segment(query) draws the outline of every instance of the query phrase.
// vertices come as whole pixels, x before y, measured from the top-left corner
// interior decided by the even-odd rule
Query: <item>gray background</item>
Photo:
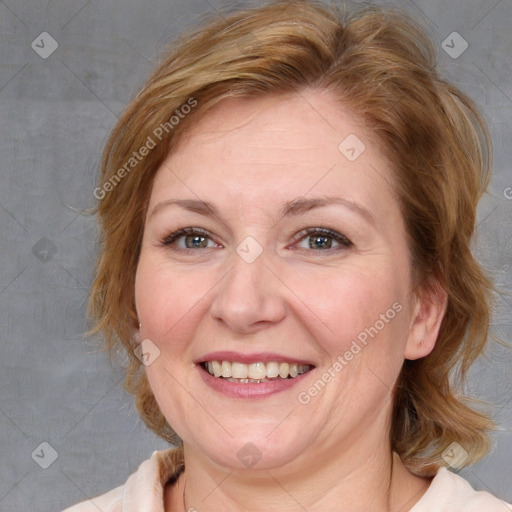
[[[165,44],[183,29],[198,21],[198,14],[216,9],[222,3],[211,0],[102,0],[0,1],[0,116],[1,189],[0,194],[1,258],[0,281],[0,394],[0,511],[55,511],[118,486],[154,451],[168,446],[144,427],[122,385],[123,373],[89,340],[84,340],[85,309],[96,250],[95,219],[81,215],[78,210],[93,206],[93,191],[101,149],[120,112],[151,71]],[[489,193],[481,203],[475,251],[504,291],[511,290],[511,271],[512,153],[512,2],[508,0],[418,0],[397,2],[421,19],[428,27],[438,47],[442,72],[478,101],[490,124],[495,146],[495,172]],[[512,503],[512,403],[511,352],[494,343],[471,372],[470,388],[477,396],[495,403],[492,411],[503,430],[495,435],[497,446],[491,455],[472,468],[460,472],[477,488],[491,491]],[[511,339],[511,298],[507,295],[498,298],[492,330],[509,344]],[[443,50],[442,42],[455,30],[470,44],[467,50],[455,59]],[[57,51],[43,59],[30,45],[41,41],[41,32],[48,32],[58,43]]]

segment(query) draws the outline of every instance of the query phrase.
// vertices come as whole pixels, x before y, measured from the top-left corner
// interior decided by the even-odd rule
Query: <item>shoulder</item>
[[[474,490],[469,483],[463,478],[445,468],[441,468],[432,481],[428,490],[416,505],[412,508],[410,512],[460,512],[462,509],[465,512],[512,512],[512,506],[497,498],[488,492]]]
[[[63,512],[96,512],[100,511],[105,512],[122,512],[122,500],[124,488],[124,484],[102,495],[82,502],[65,509]]]
[[[163,503],[163,496],[165,485],[179,474],[183,468],[183,452],[179,447],[166,450],[153,452],[150,458],[142,462],[136,471],[129,476],[125,483],[99,496],[83,501],[64,510],[63,512],[118,512],[123,512],[127,510],[136,510],[140,512],[160,510]]]

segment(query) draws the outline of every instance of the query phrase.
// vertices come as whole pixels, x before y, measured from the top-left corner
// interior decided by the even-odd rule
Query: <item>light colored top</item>
[[[140,464],[139,468],[130,476],[124,484],[98,497],[77,504],[63,511],[64,512],[164,512],[164,490],[166,485],[175,481],[184,468],[183,453],[179,448],[160,451],[155,451],[150,458]],[[441,468],[433,479],[427,491],[409,512],[512,512],[512,506],[484,491],[475,491],[465,479],[445,468]]]

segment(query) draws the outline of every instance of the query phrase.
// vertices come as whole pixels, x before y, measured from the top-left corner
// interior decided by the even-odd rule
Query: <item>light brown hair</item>
[[[308,86],[330,91],[371,130],[394,171],[395,187],[406,224],[417,293],[429,293],[435,300],[436,288],[442,287],[448,295],[448,303],[435,348],[430,355],[415,361],[405,361],[396,386],[390,444],[410,470],[421,475],[433,475],[440,465],[446,465],[441,455],[452,442],[458,442],[468,453],[467,464],[475,462],[488,451],[491,422],[486,415],[471,408],[461,391],[468,369],[483,350],[488,336],[492,285],[469,250],[475,224],[477,202],[487,186],[491,164],[491,143],[485,123],[474,103],[462,92],[441,78],[436,69],[436,56],[430,39],[419,25],[402,12],[390,8],[366,7],[349,12],[303,0],[272,2],[265,6],[236,11],[208,20],[195,31],[182,36],[163,59],[138,95],[131,101],[109,137],[103,156],[97,206],[101,237],[101,249],[89,306],[95,325],[93,332],[102,332],[110,354],[124,347],[129,359],[124,387],[136,396],[136,405],[146,425],[169,442],[179,442],[157,405],[139,358],[133,352],[138,321],[134,301],[134,281],[154,173],[195,121],[222,98],[299,92]],[[126,166],[133,153],[151,144],[143,159]],[[181,118],[175,123],[169,121],[173,115]]]

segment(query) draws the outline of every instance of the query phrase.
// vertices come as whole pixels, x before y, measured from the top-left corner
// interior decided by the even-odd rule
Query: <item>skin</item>
[[[433,349],[446,302],[420,299],[412,288],[410,256],[403,219],[393,189],[391,168],[357,118],[325,91],[306,89],[299,94],[223,100],[194,126],[157,172],[150,199],[136,278],[136,307],[142,325],[140,339],[149,339],[161,352],[145,371],[162,412],[184,442],[186,470],[175,485],[165,488],[165,511],[183,510],[184,483],[186,507],[203,512],[223,510],[343,511],[408,511],[427,489],[430,481],[411,474],[392,453],[388,439],[393,388],[404,360],[424,357]],[[205,384],[194,361],[215,350],[230,350],[248,354],[270,351],[313,362],[315,366],[294,388],[264,398],[243,399],[224,396]],[[297,394],[308,389],[347,351],[358,334],[374,324],[396,302],[403,309],[306,404],[299,403]],[[331,204],[290,216],[280,215],[283,204],[294,199],[334,196],[356,203],[370,214],[368,218],[343,204]],[[199,227],[209,232],[205,248],[192,246],[191,238],[182,237],[169,246],[161,241],[180,227]],[[220,217],[211,217],[174,205],[157,204],[174,199],[199,199],[213,204]],[[308,227],[328,228],[347,237],[353,245],[346,247],[329,238],[310,248],[320,235],[296,235]],[[337,148],[349,134],[355,134],[367,147],[352,163]],[[250,235],[264,251],[253,263],[247,263],[236,251],[237,246]],[[236,455],[248,442],[257,447],[262,459],[248,469]]]

